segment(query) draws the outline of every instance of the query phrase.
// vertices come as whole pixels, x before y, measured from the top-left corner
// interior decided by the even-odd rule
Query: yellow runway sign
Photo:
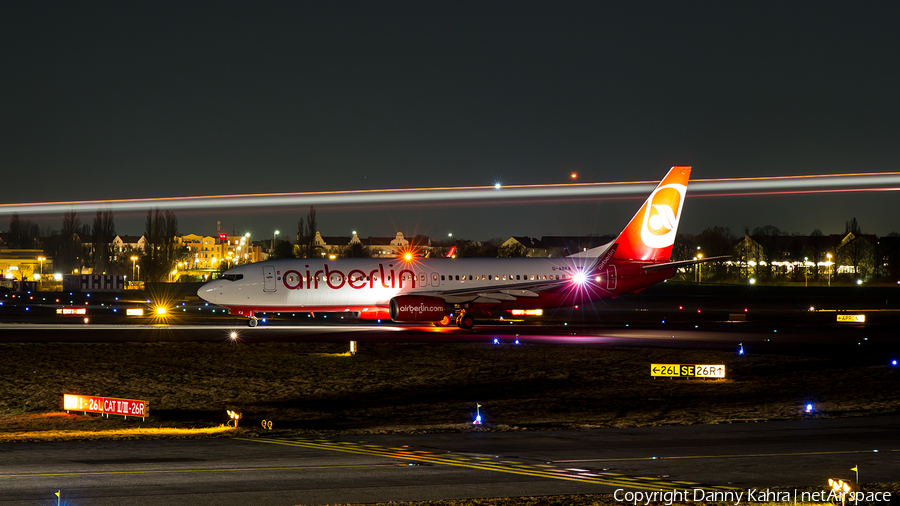
[[[693,365],[671,364],[651,364],[650,372],[653,377],[679,377],[720,378],[725,378],[725,365]]]

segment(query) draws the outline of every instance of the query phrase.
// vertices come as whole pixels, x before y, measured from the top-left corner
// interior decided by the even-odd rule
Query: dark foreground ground
[[[341,323],[327,327],[302,327],[308,321],[320,325],[328,320],[300,315],[271,315],[272,340],[262,328],[246,333],[241,320],[174,291],[166,294],[170,310],[169,327],[132,327],[137,321],[121,316],[127,307],[154,305],[161,296],[82,294],[15,294],[0,307],[0,375],[0,430],[7,433],[41,429],[133,427],[137,422],[78,415],[58,416],[63,393],[148,400],[151,414],[144,426],[205,427],[226,422],[226,408],[244,413],[243,427],[255,427],[265,419],[282,431],[333,431],[464,430],[480,403],[486,425],[496,430],[684,424],[801,418],[808,403],[819,417],[859,416],[900,412],[900,371],[889,362],[900,355],[900,287],[787,288],[746,286],[691,286],[662,284],[643,292],[585,307],[548,312],[541,320],[509,321],[496,314],[475,332],[421,328],[396,330],[376,326],[370,337]],[[652,379],[649,372],[651,364],[725,364],[725,380]],[[87,306],[91,324],[56,314],[56,308]],[[864,324],[839,324],[837,314],[864,314]],[[217,326],[229,321],[242,338],[231,340]],[[362,336],[357,356],[345,355],[349,340]],[[743,343],[749,353],[737,355],[738,343]],[[62,324],[45,328],[32,324],[46,322]],[[96,320],[111,321],[102,331]],[[512,344],[520,331],[521,345]]]

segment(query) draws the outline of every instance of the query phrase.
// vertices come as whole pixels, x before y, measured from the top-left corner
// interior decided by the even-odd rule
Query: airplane
[[[238,266],[225,272],[222,277],[203,285],[197,293],[204,300],[230,309],[230,313],[247,317],[250,328],[258,325],[257,313],[290,312],[340,312],[365,320],[429,323],[444,327],[453,323],[463,329],[472,329],[476,323],[473,313],[498,310],[569,307],[640,290],[672,277],[678,267],[725,258],[717,257],[671,262],[670,258],[691,172],[691,166],[676,166],[671,168],[616,239],[610,243],[565,257],[549,258],[420,258],[406,255],[402,258],[281,259]]]

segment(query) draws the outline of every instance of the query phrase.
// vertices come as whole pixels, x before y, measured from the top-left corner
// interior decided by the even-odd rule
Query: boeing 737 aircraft
[[[249,327],[257,326],[256,313],[287,312],[346,312],[363,319],[390,319],[396,322],[430,322],[440,325],[453,323],[466,330],[476,325],[473,314],[481,311],[567,307],[621,294],[634,292],[672,277],[678,268],[698,261],[669,262],[692,167],[676,166],[671,169],[614,242],[566,257],[552,258],[473,258],[283,259],[244,265],[228,270],[222,278],[205,284],[197,292],[202,299],[230,309],[231,313],[248,317]]]

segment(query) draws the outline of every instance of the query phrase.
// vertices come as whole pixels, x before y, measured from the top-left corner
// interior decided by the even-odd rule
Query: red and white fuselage
[[[539,258],[284,259],[244,265],[228,270],[222,278],[205,284],[197,293],[205,300],[231,309],[232,313],[251,317],[258,312],[353,312],[365,319],[390,318],[396,321],[440,321],[456,309],[464,309],[463,313],[481,310],[550,308],[570,306],[641,289],[671,277],[683,262],[669,262],[691,168],[674,166],[616,240],[608,244],[569,257]]]

